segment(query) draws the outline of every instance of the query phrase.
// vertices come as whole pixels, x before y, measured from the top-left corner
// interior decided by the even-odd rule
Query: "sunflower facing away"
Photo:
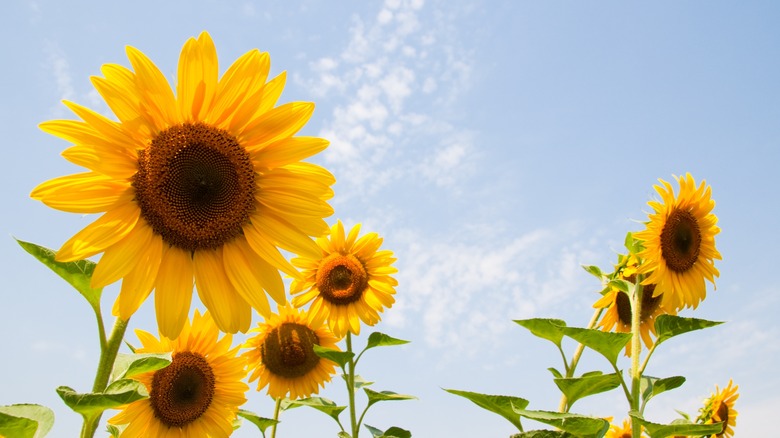
[[[734,408],[735,402],[739,397],[738,390],[739,386],[733,386],[731,379],[727,387],[720,390],[716,387],[716,391],[705,402],[698,420],[706,424],[711,424],[723,422],[723,427],[720,433],[713,436],[720,438],[731,438],[734,434],[734,430],[738,413]]]
[[[309,311],[309,322],[316,326],[326,320],[332,332],[339,337],[345,336],[347,332],[359,334],[361,320],[371,327],[380,320],[378,313],[392,306],[397,282],[391,275],[397,272],[397,268],[390,266],[396,261],[391,250],[379,250],[383,240],[376,232],[369,233],[358,239],[360,224],[355,225],[346,236],[343,223],[339,220],[331,229],[330,236],[316,239],[321,253],[316,257],[304,256],[292,259],[292,263],[303,270],[303,279],[294,279],[291,285],[291,295],[299,294],[293,298],[293,304],[298,308],[312,301]]]
[[[294,136],[312,116],[313,103],[295,102],[275,106],[286,81],[284,72],[266,83],[270,63],[268,54],[253,49],[237,59],[220,78],[216,50],[208,32],[185,42],[179,61],[175,93],[155,64],[136,48],[126,48],[133,70],[112,63],[102,67],[103,77],[92,77],[92,82],[118,119],[118,123],[72,102],[64,102],[81,120],[54,120],[39,125],[44,131],[74,143],[62,156],[89,171],[50,180],[33,189],[31,196],[56,209],[77,213],[104,213],[62,245],[56,256],[58,261],[72,261],[103,253],[92,278],[92,287],[102,287],[123,278],[114,313],[127,320],[154,289],[158,326],[163,335],[175,339],[186,319],[191,304],[193,278],[199,295],[221,330],[230,333],[248,330],[251,323],[251,306],[264,315],[271,313],[264,290],[279,303],[287,302],[279,269],[297,279],[299,272],[283,257],[277,247],[299,254],[319,255],[318,247],[311,238],[327,234],[329,225],[322,219],[334,213],[327,201],[332,195],[333,176],[322,167],[299,161],[323,150],[329,142],[320,138]]]
[[[258,379],[257,391],[267,386],[269,395],[275,399],[287,397],[294,399],[308,397],[319,392],[320,387],[324,387],[325,382],[330,382],[332,376],[335,372],[335,362],[321,358],[314,353],[313,345],[339,350],[337,343],[339,341],[323,323],[316,326],[309,324],[306,312],[286,305],[281,307],[278,315],[273,314],[252,331],[258,334],[248,340],[242,347],[251,349],[242,355],[247,358],[250,371],[249,383]]]
[[[675,197],[671,184],[663,180],[659,180],[664,186],[653,186],[663,200],[649,202],[655,213],[649,215],[649,221],[645,230],[635,233],[634,237],[643,241],[644,250],[636,254],[644,260],[637,272],[641,274],[648,274],[642,284],[656,284],[654,295],[663,294],[663,305],[668,309],[680,309],[684,307],[696,307],[706,296],[705,278],[714,284],[714,278],[720,274],[714,265],[714,259],[720,260],[721,256],[715,247],[715,235],[721,231],[716,225],[717,217],[711,213],[715,203],[711,198],[711,187],[704,181],[697,187],[694,179],[689,173],[684,177],[676,177],[680,187],[679,196]]]
[[[242,380],[246,377],[245,358],[236,355],[240,347],[231,348],[232,336],[227,334],[218,340],[219,330],[207,311],[203,316],[196,310],[191,326],[186,320],[179,338],[172,340],[162,336],[158,340],[150,333],[140,330],[135,331],[143,347],[136,349],[137,353],[163,353],[172,352],[172,363],[163,369],[131,376],[145,385],[149,393],[149,398],[136,401],[125,406],[120,413],[107,421],[114,425],[127,425],[120,438],[169,437],[228,437],[233,431],[232,424],[239,406],[246,402],[244,394],[249,388]]]

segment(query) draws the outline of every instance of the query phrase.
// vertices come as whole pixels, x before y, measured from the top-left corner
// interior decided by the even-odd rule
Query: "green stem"
[[[126,330],[128,325],[128,321],[124,321],[120,318],[117,318],[110,336],[101,350],[101,354],[98,367],[92,389],[92,393],[99,393],[104,391],[108,385],[109,378]],[[92,438],[99,424],[102,413],[89,417],[85,416],[80,438]]]
[[[640,367],[641,341],[640,331],[643,288],[642,284],[643,276],[637,275],[632,297],[632,324],[631,328],[632,336],[632,353],[631,357],[632,361],[631,371],[632,383],[630,402],[630,407],[632,411],[639,412],[639,407],[642,371]],[[641,438],[641,424],[637,418],[632,417],[632,438]]]
[[[272,426],[271,434],[271,438],[275,438],[276,437],[276,433],[280,411],[281,405],[281,398],[277,398],[275,404],[275,406],[273,420],[275,420],[274,424]]]
[[[359,431],[356,417],[355,400],[354,388],[355,370],[355,361],[351,358],[348,364],[347,379],[347,383],[349,399],[349,404],[351,427],[351,438],[358,438],[358,433]],[[346,346],[348,352],[353,352],[352,345],[351,332],[348,331],[346,335]]]
[[[579,360],[585,348],[584,344],[579,343],[573,355],[570,363],[566,370],[566,377],[568,378],[573,377]],[[604,309],[599,307],[594,313],[587,327],[588,329],[592,329],[598,321]],[[564,393],[561,398],[558,411],[562,413],[568,412],[567,399]],[[565,360],[565,355],[564,358],[564,365],[566,365]],[[563,356],[562,349],[561,352]]]

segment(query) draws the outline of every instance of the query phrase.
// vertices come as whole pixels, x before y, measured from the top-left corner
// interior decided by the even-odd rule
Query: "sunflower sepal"
[[[695,318],[681,317],[676,315],[664,314],[658,316],[655,321],[655,327],[657,335],[656,346],[673,337],[689,332],[717,326],[724,323],[721,321],[712,321]]]
[[[602,279],[605,275],[598,266],[594,265],[582,265],[582,267],[585,271],[594,276],[597,278]]]
[[[650,438],[663,438],[671,436],[705,436],[720,433],[722,429],[722,423],[707,424],[683,423],[659,424],[645,420],[637,411],[629,411],[629,416],[633,419],[637,419]]]
[[[515,413],[523,417],[556,427],[562,431],[581,438],[594,438],[603,437],[609,428],[609,422],[602,418],[593,417],[579,414],[555,412],[514,408]]]
[[[484,394],[475,392],[460,390],[442,388],[447,392],[465,398],[480,407],[503,417],[515,426],[521,433],[523,429],[519,416],[514,409],[523,409],[528,406],[529,401],[520,397],[512,396]]]
[[[106,431],[109,435],[112,438],[119,437],[121,434],[122,430],[118,426],[112,425],[110,425],[110,424],[106,426]]]
[[[115,360],[110,379],[114,381],[125,378],[131,378],[135,375],[147,372],[159,370],[169,365],[172,361],[172,353],[155,353],[127,354],[119,353]]]
[[[373,438],[411,438],[412,436],[411,432],[407,430],[403,429],[399,427],[393,426],[384,431],[375,427],[365,424],[366,429],[370,432]]]
[[[265,432],[268,428],[273,426],[279,423],[279,421],[273,419],[262,417],[250,411],[242,409],[237,410],[237,416],[248,421],[256,426],[260,431],[263,437],[265,437]]]
[[[0,435],[9,438],[43,438],[51,429],[55,420],[53,411],[47,407],[35,404],[12,404],[14,405],[0,406]]]
[[[554,383],[566,397],[569,408],[578,400],[588,396],[610,391],[620,386],[623,381],[623,376],[617,373],[605,374],[599,371],[591,373],[587,373],[580,377],[564,378],[566,377],[555,378]]]
[[[58,387],[56,391],[65,404],[75,412],[80,414],[86,418],[98,416],[104,411],[108,409],[117,408],[148,397],[148,392],[145,386],[141,382],[131,379],[120,379],[110,384],[103,392],[97,393],[78,393],[72,388],[65,386]]]

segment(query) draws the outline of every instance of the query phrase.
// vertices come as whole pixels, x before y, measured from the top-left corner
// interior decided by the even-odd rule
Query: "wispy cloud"
[[[331,103],[332,111],[326,118],[321,135],[329,139],[332,144],[323,156],[339,180],[339,202],[363,195],[371,195],[400,178],[432,183],[440,187],[455,187],[458,181],[455,175],[468,172],[468,157],[474,154],[474,134],[456,126],[448,118],[446,105],[456,99],[468,86],[472,57],[460,42],[445,14],[420,0],[387,0],[372,18],[353,16],[349,40],[340,51],[310,62],[312,77],[295,77],[298,81],[308,86],[314,95]]]

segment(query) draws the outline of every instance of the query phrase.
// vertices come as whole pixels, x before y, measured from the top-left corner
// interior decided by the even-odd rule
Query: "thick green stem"
[[[355,363],[354,359],[350,359],[348,364],[347,377],[347,383],[349,399],[349,406],[351,426],[351,438],[358,438],[358,425],[356,416],[354,387],[355,371]],[[348,352],[353,352],[352,347],[351,333],[348,331],[346,335],[346,346]]]
[[[120,318],[117,318],[110,336],[101,350],[101,354],[98,367],[92,389],[93,393],[103,392],[108,385],[109,378],[126,330],[128,325],[128,321],[124,321]],[[85,417],[81,433],[81,438],[92,438],[94,435],[100,421],[102,413],[91,417]]]
[[[579,360],[585,348],[584,344],[579,343],[576,349],[569,365],[566,370],[566,377],[568,378],[573,377]],[[587,327],[588,329],[592,329],[598,321],[604,309],[599,307],[594,313]],[[559,412],[563,413],[568,412],[567,399],[564,393],[561,398],[559,406]],[[565,355],[564,357],[564,366],[565,364]]]
[[[271,438],[275,438],[276,434],[281,405],[281,398],[277,398],[275,404],[274,414],[273,419],[275,421],[273,425],[272,426],[271,434]]]
[[[641,322],[642,294],[643,296],[642,275],[637,275],[636,281],[631,299],[632,301],[632,323],[631,327],[632,339],[631,349],[632,353],[631,357],[632,361],[631,372],[632,384],[630,402],[630,407],[632,411],[639,412],[639,408],[642,370],[640,366],[641,342],[640,330]],[[641,438],[641,424],[637,418],[632,417],[632,438]]]

